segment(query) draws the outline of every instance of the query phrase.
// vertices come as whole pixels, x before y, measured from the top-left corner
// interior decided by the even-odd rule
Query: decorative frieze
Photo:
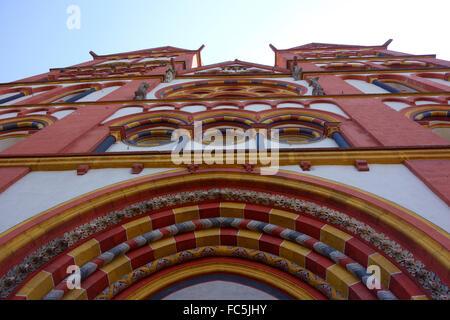
[[[0,298],[7,298],[14,289],[24,281],[27,276],[37,270],[66,249],[102,230],[120,223],[125,219],[135,217],[156,210],[191,203],[199,203],[209,200],[219,200],[236,201],[280,208],[310,215],[343,228],[372,244],[405,268],[429,292],[433,299],[444,300],[450,300],[450,293],[449,289],[434,272],[427,270],[425,265],[419,260],[415,259],[412,253],[405,249],[382,233],[378,232],[370,226],[343,213],[315,203],[291,197],[256,191],[226,188],[213,188],[213,189],[182,192],[155,197],[106,214],[65,233],[63,237],[54,239],[25,258],[23,262],[10,269],[0,280]]]

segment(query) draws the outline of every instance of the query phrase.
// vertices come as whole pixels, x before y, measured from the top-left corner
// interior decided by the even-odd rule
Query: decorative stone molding
[[[355,160],[355,162],[354,164],[357,170],[360,171],[369,171],[369,168],[368,164],[366,160]]]
[[[313,287],[332,300],[344,300],[338,291],[323,279],[314,274],[310,271],[290,261],[272,254],[257,250],[237,247],[213,246],[209,246],[183,251],[164,258],[158,259],[138,268],[112,284],[103,291],[100,295],[95,298],[97,300],[110,300],[132,285],[156,272],[181,263],[207,257],[236,257],[241,259],[257,261],[264,264],[284,271],[290,274]]]
[[[255,166],[254,164],[246,163],[243,165],[245,170],[247,171],[245,172],[250,172],[250,173],[254,171]]]
[[[196,164],[189,164],[188,163],[187,168],[190,174],[197,172],[195,171],[198,171],[199,166]]]
[[[332,138],[333,133],[337,132],[340,133],[340,122],[327,122],[329,121],[325,122],[325,136],[329,138]]]
[[[156,229],[138,236],[132,239],[136,244],[133,248],[133,250],[149,245],[155,241],[189,232],[214,228],[229,228],[244,229],[279,237],[288,241],[297,243],[304,247],[309,249],[342,266],[356,277],[363,283],[367,283],[368,279],[371,275],[364,267],[340,251],[321,242],[306,234],[290,229],[259,221],[228,217],[215,217],[185,222],[184,222]],[[108,250],[101,253],[102,254],[80,267],[81,282],[85,281],[86,279],[100,269],[111,263],[116,259],[129,252],[130,246],[127,242],[123,242]],[[56,285],[43,299],[57,300],[62,298],[69,290],[64,281]],[[381,300],[394,300],[398,298],[391,292],[382,287],[372,292]]]
[[[84,175],[88,172],[90,168],[89,165],[79,165],[77,169],[77,175]]]
[[[132,167],[131,173],[133,174],[137,174],[141,173],[144,168],[144,165],[140,163],[135,163],[137,164],[133,164]]]
[[[113,211],[101,217],[95,219],[78,227],[74,230],[66,232],[63,237],[56,238],[26,257],[21,263],[15,266],[0,278],[0,298],[7,298],[15,288],[19,285],[32,273],[41,267],[47,262],[68,248],[102,230],[118,224],[126,218],[136,217],[151,211],[191,203],[198,203],[209,200],[220,200],[237,201],[281,208],[307,214],[343,228],[356,235],[375,246],[402,266],[429,292],[433,299],[442,300],[450,300],[450,293],[449,289],[434,272],[427,270],[425,265],[419,260],[415,259],[412,253],[405,249],[382,233],[378,233],[370,226],[343,213],[312,202],[285,196],[256,191],[226,188],[213,188],[213,189],[182,192],[157,197],[128,206],[120,210]]]
[[[311,162],[309,161],[301,161],[299,166],[300,166],[303,171],[310,171],[311,166]]]
[[[109,127],[110,131],[110,135],[114,137],[116,141],[120,141],[125,138],[125,131],[123,126],[111,126]]]
[[[147,91],[149,88],[150,87],[149,83],[145,82],[143,82],[139,85],[138,89],[135,92],[134,100],[145,100],[146,98]]]

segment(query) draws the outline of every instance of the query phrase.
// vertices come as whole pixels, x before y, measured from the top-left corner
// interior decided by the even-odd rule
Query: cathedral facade
[[[313,43],[287,49],[274,48],[274,66],[236,60],[204,66],[201,60],[203,46],[196,50],[167,47],[105,55],[90,52],[92,60],[75,66],[50,69],[47,73],[0,85],[0,300],[211,299],[390,300],[449,299],[450,263],[450,63],[430,54],[416,55],[389,50],[390,41],[374,46]]]

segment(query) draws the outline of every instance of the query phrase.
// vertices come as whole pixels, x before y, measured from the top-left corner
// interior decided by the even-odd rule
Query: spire
[[[389,40],[385,42],[382,46],[382,47],[386,47],[387,49],[387,47],[393,40],[394,39],[389,39]]]

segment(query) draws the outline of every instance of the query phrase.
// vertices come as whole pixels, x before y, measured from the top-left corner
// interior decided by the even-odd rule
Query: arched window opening
[[[22,91],[15,91],[10,93],[2,94],[0,96],[0,105],[10,102],[23,97],[26,96],[26,92]]]
[[[416,74],[416,76],[435,82],[441,84],[448,86],[450,86],[450,73],[444,73],[446,74],[440,73],[424,73],[422,74]]]
[[[318,66],[324,69],[329,70],[338,70],[367,69],[371,69],[371,67],[370,66],[363,63],[357,62],[329,62],[331,63],[323,64],[315,64]]]
[[[96,91],[96,89],[94,88],[84,88],[84,89],[73,91],[65,94],[50,101],[50,103],[68,103],[75,102],[83,98]]]
[[[425,127],[431,130],[432,132],[450,142],[450,109],[429,109],[423,111],[417,112],[413,114],[412,119],[418,122]]]
[[[111,135],[106,138],[93,152],[106,152],[116,141],[120,141],[125,145],[127,150],[131,147],[155,147],[167,145],[173,142],[172,140],[172,132],[180,126],[188,125],[187,121],[181,118],[169,116],[167,114],[155,113],[156,114],[146,115],[137,119],[135,118],[122,120],[111,125],[110,128]],[[119,147],[120,151],[123,147]]]
[[[29,136],[51,124],[52,122],[49,118],[43,117],[25,117],[19,118],[11,119],[0,121],[0,152],[1,152],[12,146],[17,143],[25,139]]]
[[[291,145],[299,145],[317,142],[324,139],[323,131],[315,129],[305,126],[288,126],[284,127],[278,128],[278,138],[271,137],[276,140],[280,143]]]
[[[160,146],[171,143],[171,139],[173,131],[173,129],[171,128],[158,127],[150,129],[145,129],[135,132],[131,135],[127,136],[124,140],[125,143],[133,146],[142,147],[153,147]]]
[[[155,97],[168,99],[209,98],[239,98],[258,97],[281,96],[296,96],[307,93],[307,88],[297,85],[272,81],[262,80],[218,80],[218,81],[187,83],[162,89],[155,93]]]
[[[385,63],[382,64],[391,68],[417,68],[432,67],[432,64],[426,62],[413,60],[391,60],[383,62]]]
[[[203,145],[225,146],[236,145],[245,142],[249,140],[249,136],[245,132],[243,129],[234,127],[226,126],[218,126],[220,127],[215,127],[207,129],[203,132],[202,141]]]
[[[364,80],[354,79],[345,79],[344,81],[361,91],[368,94],[383,94],[388,93],[390,92],[386,89],[376,84],[376,80],[372,83],[368,82]]]
[[[434,133],[442,138],[443,138],[450,142],[450,121],[431,121],[428,126],[432,131]]]
[[[382,79],[383,80],[378,80],[381,82],[389,85],[389,86],[394,88],[400,92],[407,92],[411,93],[422,92],[418,90],[407,85],[406,84],[395,81],[391,81]]]

